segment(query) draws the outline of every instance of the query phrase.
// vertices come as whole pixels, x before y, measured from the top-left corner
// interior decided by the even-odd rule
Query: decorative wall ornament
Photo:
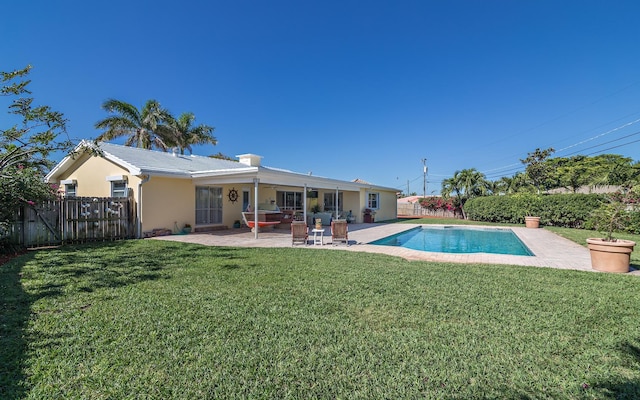
[[[234,188],[233,188],[229,190],[228,197],[230,202],[235,203],[238,199],[238,191]]]

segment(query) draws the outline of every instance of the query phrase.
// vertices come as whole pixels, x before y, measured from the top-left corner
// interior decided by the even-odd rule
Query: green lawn
[[[640,398],[640,277],[528,267],[411,262],[383,255],[304,248],[218,248],[151,240],[131,241],[30,252],[0,267],[0,398],[56,399],[61,398],[102,399],[128,398],[187,399],[211,398],[344,399],[488,399],[497,398],[601,399]]]

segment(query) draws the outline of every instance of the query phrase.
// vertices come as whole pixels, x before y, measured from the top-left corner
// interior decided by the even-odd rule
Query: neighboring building
[[[363,209],[373,209],[376,214],[376,222],[397,218],[396,195],[397,189],[365,183],[324,178],[261,165],[261,157],[253,154],[238,155],[239,162],[192,155],[188,156],[105,143],[98,143],[102,156],[96,156],[81,150],[94,144],[83,141],[76,149],[77,156],[67,156],[52,169],[46,178],[49,183],[57,183],[65,196],[98,197],[119,197],[130,196],[135,200],[138,219],[138,237],[142,237],[142,232],[158,229],[173,229],[176,224],[180,227],[190,223],[197,231],[232,226],[235,221],[242,219],[241,212],[250,207],[275,204],[282,210],[294,211],[305,214],[318,204],[325,212],[339,213],[351,211],[357,222],[363,222]]]

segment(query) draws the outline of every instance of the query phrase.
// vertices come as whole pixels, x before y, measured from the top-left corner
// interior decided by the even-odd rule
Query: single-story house
[[[131,197],[135,203],[138,237],[143,237],[143,233],[157,229],[171,229],[189,224],[197,231],[202,231],[230,227],[242,219],[242,212],[248,209],[274,207],[306,218],[312,209],[318,208],[336,218],[351,215],[354,222],[363,222],[365,209],[373,210],[376,222],[397,218],[396,195],[399,189],[379,186],[358,180],[346,181],[315,176],[261,165],[262,157],[254,154],[237,155],[238,161],[149,150],[101,142],[97,144],[100,156],[82,150],[97,145],[83,140],[78,146],[73,156],[67,156],[46,175],[47,182],[60,184],[61,195],[83,197]]]

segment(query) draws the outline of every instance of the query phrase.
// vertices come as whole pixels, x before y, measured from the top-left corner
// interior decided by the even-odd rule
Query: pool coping
[[[521,227],[499,227],[483,225],[473,225],[473,228],[502,229],[511,229],[514,233],[529,249],[534,255],[530,256],[481,253],[465,253],[461,254],[432,252],[400,248],[390,252],[376,248],[389,246],[372,245],[367,243],[377,239],[369,240],[364,245],[367,251],[397,255],[409,260],[467,263],[480,263],[517,265],[588,271],[592,271],[589,249],[547,230]],[[418,226],[451,226],[449,225],[437,225],[430,224]],[[402,229],[394,233],[400,233],[408,229]]]
[[[325,227],[324,246],[304,245],[295,245],[299,248],[352,251],[392,255],[413,261],[426,261],[474,264],[497,264],[530,266],[595,272],[591,267],[590,253],[587,248],[542,228],[535,229],[522,227],[499,227],[487,225],[473,225],[473,227],[511,229],[526,246],[533,252],[535,256],[522,256],[482,253],[458,254],[421,251],[392,246],[372,245],[370,242],[420,226],[466,226],[451,224],[431,224],[375,223],[373,224],[349,224],[349,245],[332,245],[329,227]],[[194,233],[186,235],[176,235],[157,237],[153,239],[195,243],[212,246],[261,247],[292,247],[290,230],[282,229],[275,229],[259,233],[258,240],[247,228],[241,228],[201,233]],[[640,275],[640,271],[634,270],[628,274]]]
[[[465,231],[494,232],[500,232],[506,234],[505,239],[514,240],[514,246],[516,243],[520,249],[520,254],[505,252],[488,251],[487,254],[517,255],[530,257],[535,255],[531,249],[513,231],[510,227],[490,227],[475,225],[455,225],[449,224],[445,225],[435,224],[420,224],[414,228],[395,234],[367,243],[372,245],[393,246],[414,249],[423,252],[431,252],[454,254],[465,254],[482,253],[482,251],[473,251],[468,252],[462,251],[439,251],[435,249],[431,250],[425,250],[410,244],[411,239],[403,235],[415,232],[415,234],[422,232],[432,232],[436,233],[440,232]],[[402,237],[407,238],[406,243],[400,244],[396,241],[388,242],[388,239]],[[455,242],[450,245],[455,246]],[[479,250],[483,248],[480,246]]]

